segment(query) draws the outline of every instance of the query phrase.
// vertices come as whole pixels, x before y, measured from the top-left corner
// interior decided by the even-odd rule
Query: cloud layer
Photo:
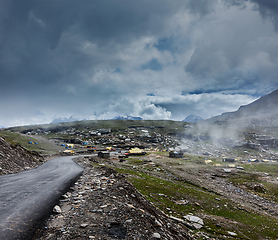
[[[94,1],[88,0],[79,1],[71,0],[51,1],[39,0],[22,1],[2,0],[0,4],[0,126],[7,126],[50,122],[55,118],[72,116],[76,118],[105,119],[121,115],[139,116],[146,119],[168,119],[181,120],[192,113],[207,118],[228,111],[236,110],[240,105],[247,104],[261,96],[275,90],[278,86],[277,78],[278,74],[278,3],[274,0],[215,0],[211,1],[197,0],[175,0],[170,2],[165,0],[139,1],[121,0]]]

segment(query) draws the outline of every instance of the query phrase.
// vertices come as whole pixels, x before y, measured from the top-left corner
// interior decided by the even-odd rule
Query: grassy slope
[[[230,200],[222,197],[190,183],[171,179],[167,174],[159,165],[151,166],[145,166],[143,159],[137,158],[127,159],[127,163],[116,169],[117,171],[127,175],[130,182],[149,200],[168,215],[172,215],[180,218],[190,213],[201,216],[204,220],[205,226],[202,230],[208,233],[212,237],[216,236],[220,238],[229,231],[237,233],[237,239],[264,239],[267,237],[270,239],[276,239],[278,230],[278,220],[273,217],[265,216],[262,214],[248,211]],[[185,205],[178,204],[177,200],[183,200],[190,201]],[[200,159],[193,156],[194,161],[200,161]],[[270,194],[276,193],[269,187]],[[158,155],[162,155],[166,153],[158,153]],[[155,174],[158,170],[160,174]],[[217,224],[221,226],[220,228]]]
[[[33,136],[28,136],[22,135],[17,132],[12,132],[9,130],[5,130],[7,131],[0,131],[0,136],[4,137],[13,147],[17,144],[18,144],[30,151],[35,151],[41,154],[54,154],[58,153],[59,150],[54,146],[54,144],[51,145],[48,141],[43,139],[44,138]],[[29,141],[33,141],[31,142],[36,143],[38,144],[29,144]]]
[[[87,121],[68,122],[64,123],[56,124],[33,125],[28,126],[12,127],[8,130],[20,132],[25,129],[35,129],[39,128],[48,129],[53,129],[51,130],[62,128],[68,128],[73,127],[80,131],[85,130],[88,128],[93,129],[109,128],[113,130],[122,130],[131,127],[153,127],[162,129],[165,128],[169,133],[169,130],[174,130],[178,131],[184,128],[185,125],[189,124],[184,122],[179,121],[165,120],[89,120]]]

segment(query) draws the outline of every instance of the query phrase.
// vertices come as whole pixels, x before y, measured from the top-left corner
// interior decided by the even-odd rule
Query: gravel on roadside
[[[44,227],[38,230],[34,239],[40,240],[53,239],[115,239],[179,239],[183,240],[188,239],[194,239],[190,233],[192,231],[183,223],[170,218],[154,206],[148,201],[126,180],[124,176],[111,169],[104,166],[97,167],[93,166],[89,159],[80,157],[75,161],[85,168],[84,173],[71,189],[70,191],[65,194],[58,204],[61,210],[51,216]]]

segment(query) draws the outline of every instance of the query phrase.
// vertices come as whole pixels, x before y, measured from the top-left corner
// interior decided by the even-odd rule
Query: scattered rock
[[[88,226],[90,224],[84,223],[83,223],[79,226],[82,228],[84,228]]]
[[[63,240],[72,239],[165,239],[181,240],[185,239],[190,240],[192,238],[188,228],[189,224],[182,220],[184,224],[178,224],[175,220],[170,218],[148,201],[136,190],[134,186],[127,181],[124,176],[107,167],[94,167],[89,160],[85,160],[81,158],[75,161],[85,168],[82,176],[66,195],[68,196],[68,201],[60,201],[61,207],[65,213],[62,215],[53,215],[45,228],[39,230],[40,236],[33,239],[42,240],[52,240],[59,239]],[[101,190],[106,185],[106,191]]]
[[[34,151],[29,151],[22,147],[18,144],[13,145],[2,137],[0,135],[0,175],[9,174],[20,172],[26,170],[37,167],[44,161],[44,158],[38,153]]]
[[[266,189],[263,184],[259,183],[250,182],[246,182],[242,184],[244,185],[243,186],[247,187],[247,188],[256,192],[263,193],[267,192],[266,191]]]
[[[181,223],[190,228],[192,228],[192,225],[189,223],[179,218],[178,218],[171,216],[170,215],[170,219],[171,219],[180,223]]]
[[[186,205],[190,202],[186,200],[179,200],[174,202],[177,204],[180,205]]]
[[[64,198],[65,199],[69,198],[68,197],[68,195],[65,194],[61,196]]]
[[[162,236],[158,233],[153,233],[152,237],[158,239],[162,238],[160,237]]]
[[[61,208],[57,205],[53,208],[53,212],[59,214],[63,213],[62,212]]]
[[[162,227],[162,225],[156,218],[155,223],[157,226]]]
[[[191,223],[189,224],[191,224],[197,229],[198,229],[202,228],[204,224],[202,219],[198,217],[191,215],[187,215],[183,217],[185,218],[185,219]]]
[[[228,234],[232,236],[237,236],[237,234],[233,232],[228,231]]]

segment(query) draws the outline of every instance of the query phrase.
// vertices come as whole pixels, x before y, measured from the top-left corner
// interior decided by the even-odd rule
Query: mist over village
[[[232,239],[277,240],[278,232],[278,18],[278,2],[274,0],[157,0],[147,1],[81,0],[28,0],[24,1],[2,0],[0,6],[0,239],[6,240],[131,239],[164,239],[171,240]]]

